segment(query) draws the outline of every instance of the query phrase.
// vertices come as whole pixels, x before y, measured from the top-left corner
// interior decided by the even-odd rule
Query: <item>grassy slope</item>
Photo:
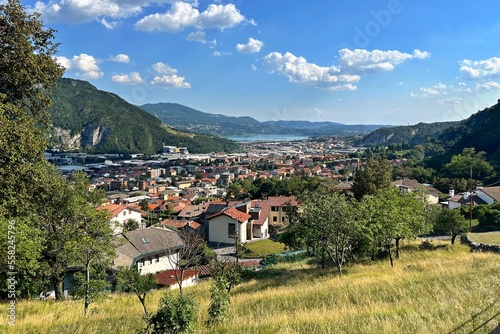
[[[406,252],[392,269],[386,261],[370,265],[358,265],[348,268],[345,276],[339,277],[332,271],[321,271],[306,263],[292,264],[281,264],[264,271],[257,272],[249,281],[235,288],[232,294],[230,319],[226,325],[206,331],[203,326],[209,302],[208,281],[185,291],[195,294],[201,305],[197,325],[199,331],[211,333],[450,333],[468,333],[482,325],[488,318],[495,317],[474,333],[488,333],[500,323],[500,255],[469,252],[466,246],[457,245],[447,250],[428,252]],[[61,303],[28,301],[18,303],[18,321],[11,333],[129,333],[140,327],[142,312],[140,304],[135,296],[115,296],[109,300],[93,306],[93,316],[82,318],[82,301]],[[159,291],[148,297],[149,308],[154,311],[163,292]],[[2,317],[1,324],[5,329],[6,317]]]
[[[477,243],[480,243],[492,245],[496,245],[500,246],[500,232],[487,232],[483,233],[469,233],[468,235],[471,240]]]
[[[281,243],[268,239],[262,240],[249,243],[246,244],[245,247],[249,252],[244,252],[243,257],[248,258],[258,258],[285,251],[285,245]]]

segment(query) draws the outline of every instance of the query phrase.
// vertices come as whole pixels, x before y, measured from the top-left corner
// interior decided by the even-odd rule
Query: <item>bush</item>
[[[184,294],[180,294],[175,298],[171,292],[167,292],[163,298],[161,299],[159,308],[156,314],[147,319],[147,327],[144,333],[157,334],[174,334],[189,333],[194,331],[194,325],[198,310],[198,305],[194,297]]]

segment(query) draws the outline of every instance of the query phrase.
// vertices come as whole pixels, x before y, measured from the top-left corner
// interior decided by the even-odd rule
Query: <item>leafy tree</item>
[[[211,293],[210,302],[208,311],[209,317],[207,321],[207,325],[210,326],[218,325],[227,319],[229,311],[230,303],[230,294],[226,287],[228,283],[224,277],[223,278],[215,279],[212,282],[210,291]]]
[[[82,286],[84,290],[83,296],[84,300],[84,315],[86,315],[90,304],[94,301],[98,299],[104,287],[108,284],[106,280],[106,269],[111,266],[111,261],[115,258],[114,237],[113,233],[109,225],[109,214],[104,210],[95,210],[100,204],[103,197],[103,193],[97,190],[91,191],[87,190],[88,180],[82,171],[73,175],[74,182],[73,186],[74,200],[73,205],[78,210],[75,214],[76,227],[75,232],[79,237],[69,243],[74,265],[83,267],[85,276]]]
[[[139,202],[139,207],[144,211],[148,211],[149,209],[149,201],[148,199],[144,199]]]
[[[116,275],[117,287],[117,291],[128,292],[133,292],[138,298],[144,310],[145,316],[149,315],[148,314],[145,303],[146,296],[149,291],[157,287],[157,281],[155,275],[151,273],[145,275],[141,275],[135,268],[127,268],[123,267],[119,269]]]
[[[351,256],[351,252],[354,246],[361,229],[356,216],[356,206],[355,202],[336,192],[330,193],[325,190],[321,190],[312,193],[308,193],[304,196],[305,200],[301,203],[301,209],[298,213],[298,217],[291,216],[281,240],[288,246],[299,247],[305,247],[317,257],[318,257],[322,268],[326,268],[326,261],[328,257],[336,266],[340,275],[342,272],[342,267]]]
[[[487,177],[493,177],[494,168],[485,158],[486,153],[483,151],[476,153],[475,148],[464,148],[461,154],[452,156],[450,162],[443,166],[442,173],[448,177],[469,179],[472,175],[472,179],[481,180]]]
[[[434,232],[438,234],[443,233],[451,236],[451,243],[454,244],[456,237],[467,230],[468,228],[467,220],[460,214],[459,210],[452,210],[447,208],[443,208],[434,223]]]
[[[147,320],[147,327],[145,333],[156,334],[173,334],[190,333],[194,331],[194,322],[195,322],[198,309],[198,305],[194,297],[186,294],[178,294],[175,298],[171,292],[167,292],[161,300],[158,311]]]
[[[0,5],[0,190],[0,225],[6,232],[9,225],[14,224],[16,232],[16,258],[15,269],[18,274],[17,297],[28,297],[38,294],[43,284],[42,266],[39,261],[43,247],[43,241],[37,211],[48,203],[37,202],[37,191],[43,187],[42,179],[45,169],[50,165],[42,158],[46,145],[44,127],[49,122],[44,109],[49,103],[46,93],[63,73],[52,57],[56,52],[57,45],[53,42],[53,29],[44,29],[38,14],[28,15],[17,0],[9,0]],[[6,292],[7,265],[0,268],[0,291]],[[7,249],[7,236],[2,235],[0,239],[3,248]],[[0,257],[3,261],[6,255],[2,254]]]
[[[352,190],[356,199],[359,200],[365,195],[373,195],[380,189],[389,188],[391,183],[392,169],[390,162],[384,159],[369,159],[364,170],[358,170],[355,176]]]
[[[139,228],[139,224],[136,220],[132,219],[129,219],[124,223],[123,228],[123,233],[124,233],[136,230]]]

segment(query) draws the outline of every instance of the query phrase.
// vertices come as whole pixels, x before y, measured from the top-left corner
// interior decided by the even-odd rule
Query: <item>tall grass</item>
[[[456,245],[451,247],[434,251],[423,251],[407,250],[393,268],[385,262],[347,267],[344,276],[338,276],[334,270],[321,270],[305,261],[293,264],[279,264],[262,271],[250,274],[246,282],[233,289],[229,321],[222,326],[206,329],[203,324],[206,319],[209,300],[209,282],[202,283],[184,291],[195,295],[200,304],[197,327],[200,332],[215,333],[471,333],[489,333],[500,325],[500,256],[495,254],[471,253],[466,246]],[[129,295],[115,295],[111,299],[93,306],[91,315],[86,318],[82,317],[83,305],[80,301],[59,303],[49,302],[27,301],[18,303],[16,326],[8,333],[130,333],[141,327],[142,309],[136,297]],[[155,311],[164,291],[158,291],[151,294],[147,301],[150,310]],[[6,328],[6,321],[3,317],[1,325]]]

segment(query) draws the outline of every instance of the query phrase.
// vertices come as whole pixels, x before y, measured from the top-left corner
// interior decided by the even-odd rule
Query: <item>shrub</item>
[[[147,325],[145,333],[156,334],[174,334],[189,333],[194,331],[194,325],[198,310],[198,305],[194,297],[184,294],[180,294],[175,298],[171,292],[167,292],[160,302],[159,308],[156,314],[147,319]]]

